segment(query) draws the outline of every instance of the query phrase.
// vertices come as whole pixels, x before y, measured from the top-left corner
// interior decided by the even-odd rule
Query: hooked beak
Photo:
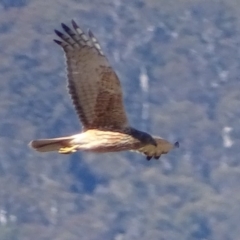
[[[178,141],[174,143],[174,147],[177,148],[181,147],[180,146],[179,142]]]

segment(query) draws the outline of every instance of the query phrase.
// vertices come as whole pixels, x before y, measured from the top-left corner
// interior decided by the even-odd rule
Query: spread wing
[[[56,30],[54,31],[63,41],[53,40],[62,47],[65,53],[67,64],[68,86],[71,97],[76,110],[84,129],[84,130],[94,128],[99,129],[103,128],[108,129],[121,129],[126,127],[128,123],[122,100],[122,91],[119,79],[116,74],[110,66],[100,47],[100,46],[93,34],[89,31],[88,36],[80,29],[76,23],[72,20],[73,30],[64,24],[61,25],[66,33],[66,35]]]

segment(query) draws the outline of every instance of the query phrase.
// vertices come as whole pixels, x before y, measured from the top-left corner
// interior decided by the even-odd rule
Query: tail
[[[36,151],[43,152],[58,151],[62,148],[69,147],[71,147],[70,141],[74,139],[73,136],[68,136],[70,137],[53,138],[49,139],[44,139],[34,140],[29,143],[29,146],[36,150]]]

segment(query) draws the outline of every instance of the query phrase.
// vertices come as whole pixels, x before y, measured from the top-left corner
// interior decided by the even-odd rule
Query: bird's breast
[[[111,131],[105,131],[92,129],[84,132],[75,136],[74,140],[70,143],[74,145],[78,145],[79,150],[95,152],[115,152],[122,151],[133,150],[137,149],[142,146],[142,143],[137,139],[130,135],[126,133]]]

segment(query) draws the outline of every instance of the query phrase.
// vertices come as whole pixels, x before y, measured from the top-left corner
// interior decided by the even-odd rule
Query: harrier
[[[54,31],[61,40],[54,40],[57,44],[61,46],[66,56],[68,83],[68,89],[70,94],[78,116],[83,126],[81,133],[71,136],[56,138],[35,140],[29,143],[31,147],[40,152],[57,151],[62,154],[67,154],[79,151],[88,151],[98,153],[125,151],[136,151],[144,154],[149,161],[152,158],[159,159],[162,154],[166,154],[172,149],[179,146],[178,142],[173,144],[159,137],[155,137],[131,127],[128,122],[123,103],[122,91],[119,79],[114,71],[111,67],[98,42],[90,30],[87,35],[80,29],[76,22],[72,20],[72,29],[62,23],[62,27],[66,34],[64,34],[57,30]]]

